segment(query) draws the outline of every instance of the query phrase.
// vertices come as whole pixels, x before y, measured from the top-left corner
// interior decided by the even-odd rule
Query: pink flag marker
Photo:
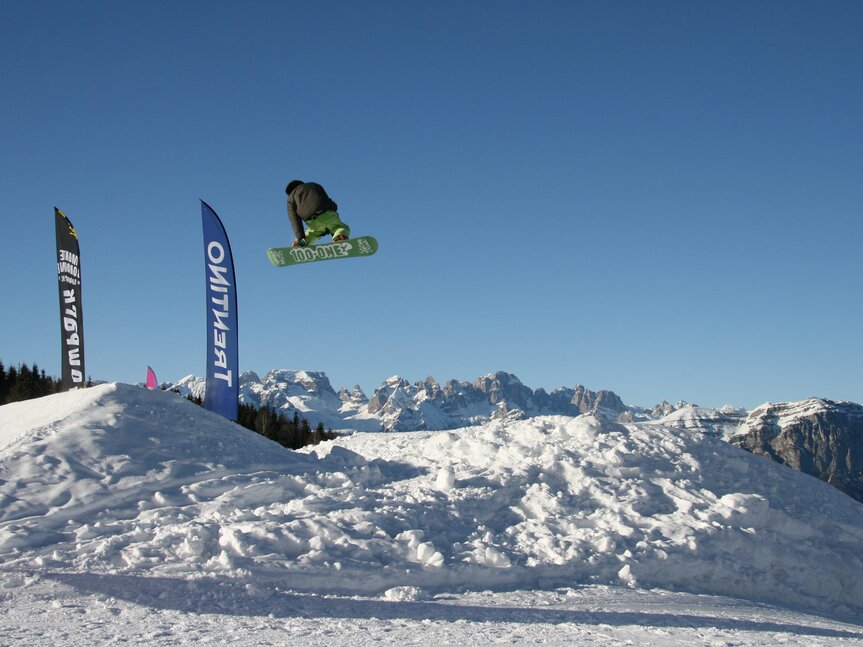
[[[157,389],[157,383],[156,376],[152,368],[148,366],[147,373],[146,388],[152,390]]]

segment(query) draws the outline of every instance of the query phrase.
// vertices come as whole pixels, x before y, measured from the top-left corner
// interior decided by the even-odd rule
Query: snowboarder
[[[304,182],[300,180],[293,180],[286,187],[288,215],[296,237],[293,243],[293,247],[312,245],[319,238],[327,234],[331,235],[334,242],[345,240],[350,236],[350,228],[340,220],[337,210],[337,205],[328,195],[322,185],[312,182]],[[304,222],[306,228],[304,232]]]

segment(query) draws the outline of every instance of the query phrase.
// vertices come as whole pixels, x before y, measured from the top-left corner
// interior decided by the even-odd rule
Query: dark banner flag
[[[206,282],[207,328],[206,332],[207,358],[205,408],[234,421],[238,418],[239,379],[238,360],[237,304],[234,268],[230,246],[226,232],[219,218],[209,205],[202,201],[202,213]]]
[[[85,385],[83,314],[82,310],[81,271],[78,237],[73,225],[59,209],[55,208],[55,221],[59,298],[61,318],[62,378],[62,385],[64,390]]]

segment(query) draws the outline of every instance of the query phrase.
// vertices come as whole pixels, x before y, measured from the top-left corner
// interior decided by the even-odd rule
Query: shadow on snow
[[[686,612],[669,612],[570,610],[510,606],[492,607],[425,601],[392,601],[297,594],[243,582],[225,581],[209,578],[193,580],[113,574],[65,573],[45,573],[44,577],[66,585],[86,594],[106,595],[150,608],[190,613],[244,616],[271,616],[277,618],[380,620],[424,620],[446,622],[466,621],[474,623],[501,622],[525,624],[558,624],[632,626],[762,632],[784,632],[793,634],[835,638],[863,638],[863,632],[806,626],[797,624],[722,617]]]

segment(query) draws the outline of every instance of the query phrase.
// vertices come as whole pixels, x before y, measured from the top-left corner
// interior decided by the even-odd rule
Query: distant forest
[[[298,449],[305,446],[336,438],[337,434],[330,429],[325,430],[323,423],[319,423],[313,430],[308,421],[295,411],[292,418],[288,418],[269,407],[258,408],[253,406],[240,404],[238,424],[290,449]],[[36,398],[58,393],[62,390],[61,380],[49,376],[34,363],[31,367],[25,364],[7,368],[0,360],[0,405]],[[188,398],[201,406],[202,400],[190,397]]]
[[[4,364],[0,360],[0,405],[44,396],[60,392],[61,388],[61,381],[49,376],[34,363],[32,367],[22,364],[16,367],[11,367],[7,370]]]

